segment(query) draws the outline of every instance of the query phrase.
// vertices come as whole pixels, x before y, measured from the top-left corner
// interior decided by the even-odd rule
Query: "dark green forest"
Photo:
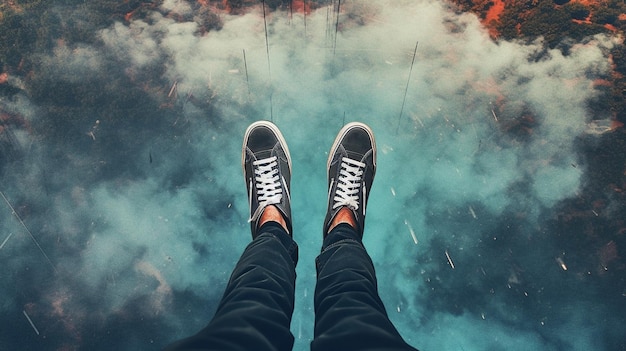
[[[584,1],[552,0],[520,0],[504,1],[504,8],[498,15],[497,20],[487,18],[490,11],[495,5],[495,0],[455,0],[454,3],[460,11],[470,11],[475,13],[496,33],[493,40],[521,40],[530,43],[542,37],[545,47],[551,49],[556,48],[566,53],[575,44],[582,43],[597,34],[606,34],[616,36],[622,36],[626,30],[626,2],[614,0]],[[607,110],[616,121],[626,122],[626,100],[623,95],[626,90],[626,50],[623,43],[614,47],[609,54],[612,61],[613,72],[603,78],[611,83],[609,87],[605,88],[606,94],[594,103],[593,109],[597,111],[601,109]]]

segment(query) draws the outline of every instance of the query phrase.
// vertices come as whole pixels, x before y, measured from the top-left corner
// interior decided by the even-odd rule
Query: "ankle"
[[[333,219],[326,234],[330,233],[337,225],[344,223],[348,224],[356,229],[357,225],[355,218],[351,210],[347,207],[342,207]]]
[[[286,222],[283,216],[276,206],[270,205],[266,207],[261,216],[258,223],[258,228],[262,227],[265,223],[270,222],[275,222],[281,225],[286,232],[289,233]]]

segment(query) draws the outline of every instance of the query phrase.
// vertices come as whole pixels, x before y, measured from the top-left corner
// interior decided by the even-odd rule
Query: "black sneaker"
[[[357,224],[356,230],[362,238],[364,228],[365,212],[368,198],[375,174],[376,166],[376,147],[373,132],[366,124],[356,122],[345,125],[338,134],[330,151],[327,166],[329,191],[328,196],[328,209],[323,228],[324,238],[327,234],[330,224],[341,208],[346,207],[352,211]]]
[[[267,205],[274,205],[280,211],[286,222],[289,236],[292,232],[290,197],[291,161],[288,148],[284,138],[276,125],[267,121],[259,121],[250,125],[247,129],[244,136],[242,155],[242,163],[248,194],[250,209],[250,217],[252,237],[256,239],[258,228],[258,222]]]

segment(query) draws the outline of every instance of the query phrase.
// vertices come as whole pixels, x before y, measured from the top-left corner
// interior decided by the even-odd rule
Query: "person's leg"
[[[376,277],[373,264],[362,243],[366,207],[369,191],[374,178],[376,163],[376,149],[372,131],[363,124],[356,123],[348,125],[342,129],[337,137],[329,155],[328,166],[329,200],[328,211],[324,224],[324,240],[321,253],[316,260],[317,282],[315,293],[315,322],[314,339],[311,344],[312,351],[347,350],[415,350],[404,341],[389,319],[383,304],[378,294]]]
[[[355,229],[348,224],[343,223],[335,227],[325,238],[321,254],[316,258],[317,280],[315,295],[315,337],[311,345],[312,351],[351,350],[415,350],[404,341],[389,319],[384,306],[378,294],[376,277],[374,267]]]
[[[243,253],[232,274],[215,315],[208,325],[195,335],[171,345],[165,350],[291,350],[295,339],[289,330],[294,306],[295,267],[298,259],[298,248],[292,237],[291,216],[289,190],[291,174],[291,162],[286,143],[277,127],[271,123],[263,121],[252,124],[245,133],[242,154],[242,162],[249,200],[252,241]]]
[[[275,222],[268,222],[259,229],[259,234],[248,246],[242,255],[233,272],[221,301],[211,322],[203,329],[193,336],[182,340],[170,346],[166,350],[291,350],[295,339],[290,331],[290,324],[294,306],[294,287],[296,276],[295,269],[298,255],[297,246],[282,226]]]

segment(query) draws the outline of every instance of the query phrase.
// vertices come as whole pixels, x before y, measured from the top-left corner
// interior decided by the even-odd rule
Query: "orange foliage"
[[[490,36],[493,38],[497,38],[500,35],[496,27],[505,8],[505,2],[502,0],[493,0],[493,5],[489,9],[487,13],[484,21],[484,25],[488,28]]]
[[[310,14],[311,12],[310,3],[308,4],[303,0],[296,0],[292,1],[292,10],[299,13],[303,13]]]
[[[593,86],[597,87],[598,86],[606,86],[611,87],[613,83],[605,79],[595,79],[593,82]]]
[[[573,0],[572,2],[580,3],[581,4],[586,6],[599,5],[607,1],[599,0]]]
[[[499,21],[499,18],[503,11],[505,7],[505,4],[503,0],[494,0],[492,5],[488,11],[486,15],[485,21],[489,23],[492,21]]]
[[[16,13],[23,13],[24,11],[24,9],[18,4],[13,0],[3,1],[3,7],[6,6]]]
[[[223,0],[222,3],[222,5],[226,12],[230,13],[232,10],[232,9],[228,0]]]

